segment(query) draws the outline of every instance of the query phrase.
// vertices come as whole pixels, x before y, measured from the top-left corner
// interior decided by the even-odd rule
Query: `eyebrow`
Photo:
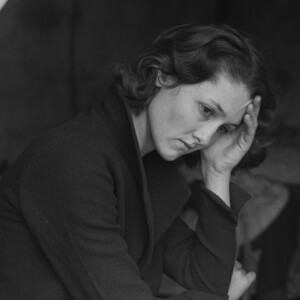
[[[209,98],[209,99],[214,105],[221,113],[225,114],[225,112],[220,104],[213,100],[214,99]]]
[[[221,113],[225,114],[225,112],[220,104],[216,102],[212,99],[210,98],[209,100],[216,106]],[[236,126],[237,127],[242,124],[243,120],[243,116],[240,121],[237,123],[231,123],[230,125]],[[241,106],[240,110],[246,107],[247,105],[248,107],[248,104],[252,102],[252,100],[248,100],[245,104]]]

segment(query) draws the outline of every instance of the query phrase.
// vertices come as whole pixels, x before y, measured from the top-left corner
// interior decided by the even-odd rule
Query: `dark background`
[[[153,0],[40,0],[9,0],[0,13],[0,160],[7,159],[12,162],[31,139],[44,130],[70,118],[79,111],[89,108],[92,102],[99,101],[103,92],[109,84],[115,63],[121,60],[133,57],[147,46],[160,31],[170,26],[185,23],[227,23],[233,25],[253,37],[259,49],[263,51],[280,105],[278,124],[298,129],[300,125],[299,110],[300,80],[300,32],[299,1],[275,0]]]
[[[0,13],[0,173],[4,171],[6,163],[12,163],[28,143],[35,137],[44,131],[71,118],[80,111],[88,109],[100,100],[111,81],[114,67],[117,62],[135,57],[139,53],[163,30],[171,26],[186,23],[226,23],[234,26],[252,37],[264,55],[279,108],[272,132],[275,138],[270,160],[254,176],[262,176],[260,190],[265,191],[264,181],[272,192],[279,186],[286,191],[293,191],[293,201],[289,197],[281,200],[279,194],[276,204],[285,201],[272,215],[270,228],[264,229],[258,240],[265,240],[264,247],[267,259],[261,259],[263,265],[257,288],[261,291],[257,299],[267,299],[264,295],[275,290],[270,299],[283,299],[287,295],[285,288],[292,257],[296,271],[293,298],[300,297],[300,251],[294,248],[299,231],[293,230],[298,226],[300,194],[300,64],[300,0],[124,0],[9,0]],[[260,218],[264,220],[272,209],[266,206],[265,210],[260,209]],[[252,257],[253,252],[248,241],[246,248],[247,252]],[[276,289],[285,291],[276,295]],[[249,213],[252,220],[257,223],[256,219]],[[293,257],[298,252],[298,260]]]

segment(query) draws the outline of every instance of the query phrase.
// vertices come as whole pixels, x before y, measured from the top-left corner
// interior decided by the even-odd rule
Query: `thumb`
[[[249,285],[247,286],[250,286],[256,278],[256,273],[252,271],[247,273],[248,283]]]

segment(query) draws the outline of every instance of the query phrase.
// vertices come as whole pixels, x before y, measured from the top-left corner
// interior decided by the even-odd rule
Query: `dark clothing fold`
[[[233,190],[231,198],[232,209],[227,207],[215,194],[202,187],[198,202],[199,220],[196,231],[191,231],[179,217],[181,210],[191,196],[191,192],[172,162],[163,161],[155,152],[142,159],[132,121],[127,106],[116,96],[111,93],[100,107],[88,113],[82,113],[71,121],[49,131],[34,141],[19,158],[2,179],[0,191],[0,299],[11,300],[47,300],[73,300],[142,300],[159,299],[159,290],[163,272],[187,289],[183,294],[168,297],[174,299],[213,300],[226,299],[236,253],[235,231],[238,213],[248,195]]]

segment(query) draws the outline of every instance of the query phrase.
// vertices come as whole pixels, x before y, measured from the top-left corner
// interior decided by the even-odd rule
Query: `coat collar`
[[[100,109],[107,121],[112,131],[113,138],[111,139],[121,155],[127,163],[133,175],[139,191],[139,197],[143,204],[145,213],[148,232],[147,231],[148,236],[146,240],[146,247],[143,256],[140,261],[139,265],[142,268],[148,264],[152,256],[154,245],[154,231],[153,216],[147,184],[143,161],[140,152],[134,126],[130,112],[124,100],[119,97],[115,89],[111,88],[101,105]],[[133,199],[128,199],[128,201],[133,201]],[[127,216],[123,216],[124,219]]]
[[[148,154],[143,160],[139,149],[138,142],[133,123],[129,110],[126,104],[116,93],[112,88],[109,95],[103,103],[102,109],[110,125],[113,130],[115,145],[130,167],[140,190],[145,208],[149,233],[149,239],[148,246],[149,250],[149,256],[154,245],[175,219],[186,202],[190,195],[189,189],[173,163],[164,161],[156,152]]]
[[[129,109],[125,102],[117,95],[117,91],[113,88],[110,88],[105,99],[100,107],[110,126],[112,130],[114,136],[113,140],[117,149],[118,149],[122,156],[128,163],[138,184],[142,185],[143,188],[147,188],[146,187],[144,180],[143,164],[133,123]]]

